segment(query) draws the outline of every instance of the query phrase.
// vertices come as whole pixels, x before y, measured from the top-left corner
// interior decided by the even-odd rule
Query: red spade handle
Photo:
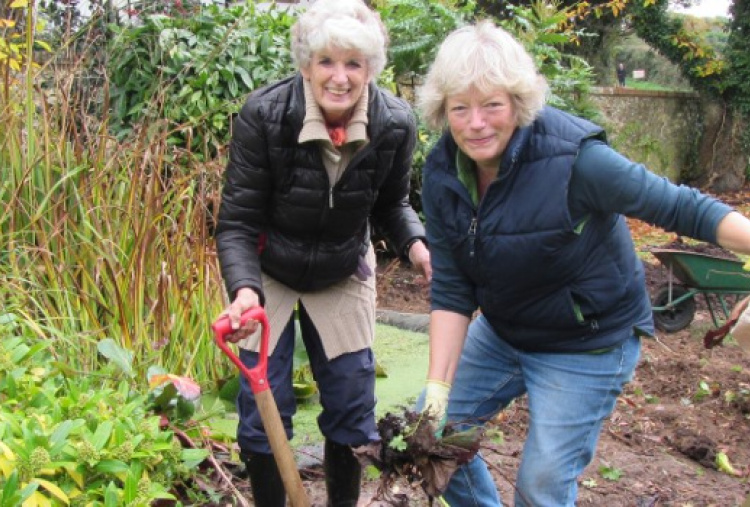
[[[256,320],[261,324],[262,330],[258,362],[256,366],[248,369],[226,343],[226,336],[236,331],[232,328],[228,316],[224,315],[212,324],[216,342],[219,347],[240,370],[250,383],[251,391],[256,394],[270,388],[267,376],[269,336],[270,332],[267,316],[263,307],[258,306],[245,311],[241,317],[241,326],[250,320]]]

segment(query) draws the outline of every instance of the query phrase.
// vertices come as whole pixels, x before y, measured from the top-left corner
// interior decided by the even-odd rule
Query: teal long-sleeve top
[[[616,213],[635,218],[685,236],[716,244],[716,231],[719,223],[733,208],[696,189],[683,185],[675,185],[666,178],[650,172],[641,164],[633,162],[598,139],[591,139],[584,142],[574,164],[569,189],[569,207],[573,223],[577,225],[584,221],[592,212],[603,212]],[[457,161],[459,178],[467,188],[475,204],[479,204],[473,165],[465,155],[459,152]]]
[[[644,221],[681,235],[716,244],[716,231],[720,222],[733,208],[694,188],[683,185],[675,185],[666,178],[650,172],[641,164],[634,163],[601,141],[589,140],[584,143],[574,164],[569,190],[569,206],[574,223],[583,218],[592,210],[617,213]]]

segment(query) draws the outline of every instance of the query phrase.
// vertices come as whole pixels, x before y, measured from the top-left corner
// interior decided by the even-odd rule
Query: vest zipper
[[[597,333],[599,330],[599,324],[597,320],[592,320],[590,323],[590,333],[593,334]]]
[[[330,187],[329,188],[329,194],[328,203],[329,209],[333,209],[334,207],[334,190],[332,186]]]
[[[469,254],[470,258],[474,258],[475,254],[475,245],[477,226],[477,216],[473,217],[468,230],[469,242],[470,249]]]

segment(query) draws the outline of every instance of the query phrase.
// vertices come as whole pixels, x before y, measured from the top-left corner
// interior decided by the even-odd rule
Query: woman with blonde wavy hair
[[[739,253],[750,254],[750,221],[728,206],[687,186],[678,186],[620,155],[608,145],[602,127],[544,104],[548,86],[523,46],[504,30],[486,21],[454,31],[442,44],[418,95],[421,112],[432,128],[446,128],[424,165],[422,195],[433,273],[431,288],[430,359],[425,391],[419,402],[438,421],[468,426],[485,424],[518,397],[528,396],[529,427],[516,482],[515,506],[575,506],[578,478],[594,454],[604,419],[609,416],[624,385],[631,379],[640,354],[640,339],[654,335],[652,313],[641,261],[636,254],[625,217],[636,217],[682,235],[718,244]],[[454,474],[443,496],[450,505],[463,507],[502,505],[486,464],[478,456]]]

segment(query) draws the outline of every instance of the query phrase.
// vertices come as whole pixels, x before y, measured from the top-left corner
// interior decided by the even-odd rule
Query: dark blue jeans
[[[319,392],[322,411],[318,418],[318,426],[325,437],[339,444],[358,446],[378,439],[375,417],[375,359],[371,348],[339,356],[331,360],[326,358],[319,335],[303,306],[299,306],[299,327]],[[292,418],[296,411],[296,403],[292,383],[293,364],[295,341],[295,323],[292,317],[282,333],[278,344],[268,361],[268,378],[288,439],[293,437]],[[248,380],[242,376],[237,404],[240,419],[237,432],[239,446],[243,452],[269,454],[271,451]],[[248,368],[254,367],[258,360],[258,353],[240,349],[239,357]]]

